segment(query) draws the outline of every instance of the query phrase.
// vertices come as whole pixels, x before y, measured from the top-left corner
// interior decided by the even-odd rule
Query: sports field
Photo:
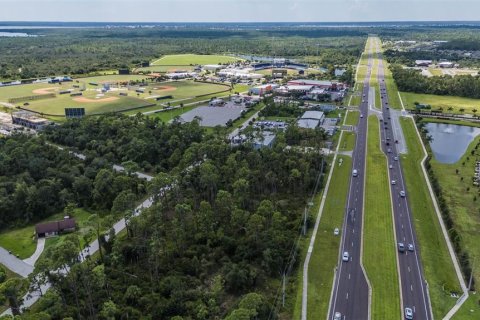
[[[200,95],[211,94],[228,90],[227,86],[189,81],[179,81],[159,83],[151,82],[148,77],[136,75],[117,75],[76,79],[72,82],[65,82],[61,84],[50,84],[46,83],[32,84],[0,88],[0,102],[9,103],[11,98],[22,98],[11,104],[17,106],[47,115],[64,115],[64,108],[71,107],[82,107],[86,109],[86,113],[91,115],[109,112],[120,112],[132,109],[136,112],[158,107],[169,102],[188,100]],[[110,91],[103,93],[102,88],[106,83],[110,84]],[[34,96],[40,99],[31,100],[24,97]],[[77,93],[82,95],[70,96]],[[62,91],[66,93],[60,95]]]
[[[229,63],[242,60],[235,57],[230,56],[218,55],[208,55],[186,54],[179,54],[177,55],[166,55],[159,59],[151,63],[151,65],[160,66],[187,66],[194,65],[217,64],[222,64]]]

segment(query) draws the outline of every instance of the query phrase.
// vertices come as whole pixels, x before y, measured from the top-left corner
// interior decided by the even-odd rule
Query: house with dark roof
[[[66,217],[60,221],[55,221],[37,224],[35,227],[35,231],[37,238],[45,237],[45,238],[59,235],[60,234],[75,231],[76,227],[76,222],[74,218]]]

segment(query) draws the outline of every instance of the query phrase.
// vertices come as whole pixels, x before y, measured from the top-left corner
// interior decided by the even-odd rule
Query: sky
[[[0,21],[35,21],[114,22],[348,22],[371,21],[476,21],[480,20],[480,0],[0,0]]]

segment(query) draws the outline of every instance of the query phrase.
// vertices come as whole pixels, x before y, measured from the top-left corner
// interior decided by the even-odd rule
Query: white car
[[[407,307],[405,309],[405,318],[409,320],[412,320],[413,318],[413,310],[411,308]]]
[[[363,114],[362,115],[361,113],[360,118],[363,118]]]
[[[334,234],[335,236],[339,235],[339,228],[335,228],[334,230]]]
[[[403,191],[400,191],[400,195],[401,197],[405,197],[406,195],[405,191],[401,190]]]
[[[344,262],[348,262],[349,260],[349,254],[346,250],[343,254],[342,259]]]
[[[396,161],[398,161],[398,156],[395,156],[394,159]]]
[[[333,320],[341,320],[342,316],[340,312],[335,312]]]
[[[389,167],[389,169],[393,169],[393,165],[390,164]]]
[[[396,185],[396,181],[394,180],[392,180],[391,183],[392,185]]]

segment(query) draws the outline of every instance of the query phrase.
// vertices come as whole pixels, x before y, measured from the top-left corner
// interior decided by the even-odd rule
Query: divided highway
[[[341,313],[341,319],[369,319],[369,288],[364,271],[361,265],[362,245],[363,213],[364,198],[367,130],[369,81],[373,62],[370,54],[368,62],[368,70],[364,81],[364,85],[362,93],[362,101],[359,107],[361,115],[356,130],[356,143],[352,157],[352,173],[342,234],[341,249],[335,281],[331,301],[329,319],[334,319],[336,313]],[[344,252],[348,252],[348,262],[343,260],[343,256]]]
[[[378,74],[378,78],[380,89],[382,113],[383,118],[381,124],[382,148],[388,159],[390,182],[392,197],[392,204],[394,215],[394,221],[397,243],[397,247],[399,270],[403,308],[402,307],[403,316],[408,319],[428,320],[432,319],[428,293],[428,288],[424,278],[418,250],[415,232],[413,228],[411,212],[408,202],[408,193],[406,189],[399,157],[397,145],[398,137],[396,137],[392,131],[392,122],[390,114],[390,110],[384,76],[384,66],[380,50],[377,47],[377,52],[379,56]],[[413,318],[407,318],[405,311],[408,307],[413,313]],[[399,248],[399,243],[403,244],[403,249]]]

